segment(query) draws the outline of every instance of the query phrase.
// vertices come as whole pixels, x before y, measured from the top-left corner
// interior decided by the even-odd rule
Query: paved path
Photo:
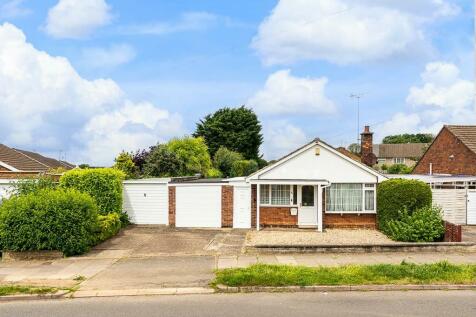
[[[412,292],[364,292],[342,293],[305,293],[265,294],[261,293],[247,294],[195,295],[148,297],[126,297],[58,300],[52,301],[18,302],[1,303],[0,308],[0,316],[19,317],[52,317],[67,316],[71,317],[88,316],[114,317],[131,316],[139,317],[146,316],[208,316],[212,317],[259,316],[265,317],[298,316],[404,316],[474,316],[476,312],[476,294],[471,291],[434,291]]]

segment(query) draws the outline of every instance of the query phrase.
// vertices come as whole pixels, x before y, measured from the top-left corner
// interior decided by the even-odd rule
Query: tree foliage
[[[231,177],[234,177],[247,176],[253,173],[258,170],[258,163],[254,160],[240,160],[234,162],[231,169]]]
[[[214,113],[208,115],[198,123],[194,135],[196,137],[203,137],[209,149],[210,154],[212,158],[222,145],[230,150],[243,154],[244,159],[259,159],[259,148],[263,141],[263,137],[261,133],[261,125],[255,113],[250,109],[242,106],[238,108],[230,108],[226,107],[220,109]]]
[[[130,153],[123,151],[115,158],[115,163],[113,167],[114,168],[121,171],[125,174],[127,179],[134,178],[138,177],[138,169],[136,165],[135,165],[133,161],[133,157]]]
[[[222,175],[225,177],[231,177],[232,173],[233,164],[238,161],[240,161],[244,159],[240,153],[229,150],[222,146],[218,150],[215,154],[213,162],[215,168],[221,171]]]
[[[186,168],[185,163],[176,153],[169,150],[167,148],[165,145],[159,145],[154,147],[148,155],[147,155],[143,169],[144,174],[148,176],[159,177],[172,177],[184,175],[186,174]]]
[[[408,167],[407,165],[403,164],[395,164],[388,166],[386,169],[387,173],[392,174],[410,174],[412,170],[412,167]]]
[[[431,143],[435,137],[431,134],[425,134],[419,133],[417,134],[408,134],[390,135],[385,137],[382,141],[383,144],[393,144],[414,143]]]

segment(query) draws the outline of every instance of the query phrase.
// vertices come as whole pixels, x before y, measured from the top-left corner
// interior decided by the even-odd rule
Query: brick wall
[[[457,225],[449,222],[444,221],[445,228],[444,242],[462,242],[462,229],[461,225]]]
[[[414,170],[413,174],[430,174],[429,164],[432,163],[432,172],[435,174],[451,174],[476,175],[476,154],[471,151],[452,134],[447,128],[443,128],[433,143],[425,154],[420,160]]]
[[[168,215],[169,219],[169,226],[174,227],[175,227],[176,211],[176,188],[175,186],[171,186],[168,189],[168,191],[169,211]]]
[[[232,228],[233,226],[233,186],[222,186],[221,189],[222,189],[221,198],[221,204],[222,222],[221,226],[224,228]]]
[[[298,221],[298,216],[291,215],[290,211],[290,207],[260,206],[260,225],[266,227],[297,227]]]
[[[257,209],[257,185],[251,185],[251,226],[252,228],[256,228]]]

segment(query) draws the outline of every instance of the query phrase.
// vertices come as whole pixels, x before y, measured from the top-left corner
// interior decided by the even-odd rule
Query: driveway
[[[462,226],[462,241],[465,242],[476,242],[476,226],[472,225],[465,225],[467,226]]]

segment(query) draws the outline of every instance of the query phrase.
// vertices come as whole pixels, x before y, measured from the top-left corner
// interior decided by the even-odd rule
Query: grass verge
[[[431,264],[415,264],[403,262],[399,264],[355,265],[349,265],[334,267],[314,267],[258,264],[245,268],[226,269],[216,271],[216,277],[211,285],[242,286],[300,286],[323,285],[357,285],[408,284],[469,284],[476,283],[476,265],[456,265],[444,261]]]
[[[12,295],[19,294],[52,294],[56,293],[59,289],[52,287],[32,287],[28,286],[10,285],[0,285],[0,296]]]

